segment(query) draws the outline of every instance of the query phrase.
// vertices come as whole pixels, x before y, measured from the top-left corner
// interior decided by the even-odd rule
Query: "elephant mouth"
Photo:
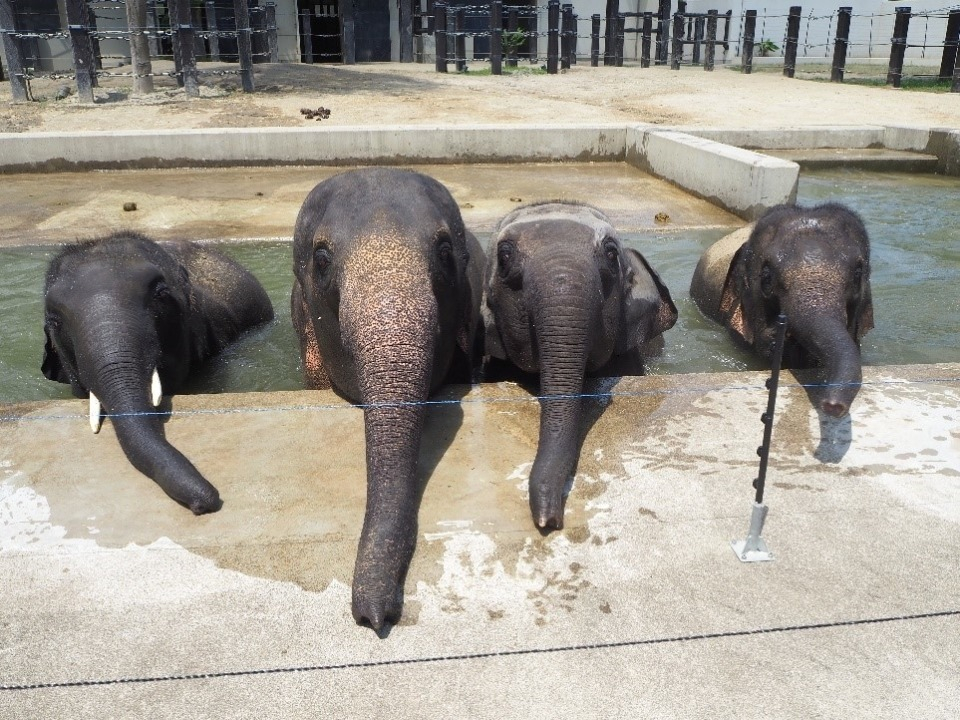
[[[103,417],[102,404],[95,394],[91,391],[89,394],[89,409],[88,414],[90,427],[94,434],[98,434],[102,426]],[[151,376],[150,400],[153,407],[158,407],[162,399],[162,387],[158,372],[155,368]]]

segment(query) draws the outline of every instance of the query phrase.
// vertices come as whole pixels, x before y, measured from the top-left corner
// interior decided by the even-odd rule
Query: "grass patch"
[[[525,61],[521,61],[522,64],[515,67],[508,67],[504,62],[502,65],[502,75],[547,75],[546,69],[536,64],[531,65]],[[470,69],[469,62],[465,74],[472,76],[492,76],[492,71],[489,64],[485,63],[476,69]]]
[[[952,79],[941,80],[934,74],[938,68],[918,66],[906,66],[903,71],[901,90],[908,91],[943,93],[951,92]],[[879,64],[864,64],[850,63],[845,67],[843,84],[873,87],[886,87],[887,66]],[[796,65],[795,79],[829,82],[832,70],[831,65],[826,63],[806,63]],[[783,74],[783,63],[776,64],[763,63],[753,65],[752,73]],[[742,65],[726,65],[728,69],[740,72]]]

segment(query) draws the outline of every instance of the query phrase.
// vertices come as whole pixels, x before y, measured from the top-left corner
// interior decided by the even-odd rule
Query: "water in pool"
[[[872,240],[872,280],[876,327],[863,341],[863,362],[868,365],[949,362],[960,361],[960,296],[955,285],[960,273],[960,248],[955,235],[960,223],[960,182],[956,178],[865,172],[852,169],[803,173],[797,201],[808,204],[830,201],[844,202],[863,216]],[[292,279],[290,243],[232,243],[221,248],[249,268],[266,287],[278,316],[272,323],[247,335],[206,366],[192,384],[192,390],[203,392],[290,390],[302,388],[297,345],[289,318],[289,292]],[[668,286],[681,314],[676,326],[666,334],[664,355],[650,362],[648,371],[655,374],[760,369],[761,364],[734,346],[723,329],[702,317],[689,298],[688,290],[691,274],[702,251],[727,231],[718,229],[628,235],[625,241],[645,254]],[[42,288],[45,269],[56,247],[0,249],[0,307],[5,321],[0,336],[0,403],[70,397],[69,387],[46,380],[39,371],[42,352]]]

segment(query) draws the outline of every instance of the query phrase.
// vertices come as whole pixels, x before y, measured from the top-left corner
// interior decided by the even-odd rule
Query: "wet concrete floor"
[[[314,185],[344,168],[320,167],[236,168],[159,170],[5,175],[0,186],[1,245],[27,245],[83,239],[118,230],[136,230],[157,238],[182,237],[194,239],[289,238],[302,202]],[[592,202],[607,212],[620,231],[693,227],[739,227],[744,221],[667,183],[623,163],[548,164],[521,164],[437,165],[413,167],[444,182],[459,204],[469,228],[477,233],[489,231],[500,218],[520,203],[558,199]],[[135,203],[136,210],[124,211],[127,203]]]
[[[870,367],[850,418],[821,419],[791,374],[783,376],[765,501],[771,509],[763,535],[776,556],[772,563],[741,565],[728,544],[747,533],[766,396],[761,372],[629,378],[599,387],[615,397],[591,403],[578,472],[568,498],[565,530],[541,537],[530,522],[525,486],[535,450],[538,406],[526,390],[510,384],[448,388],[441,397],[460,401],[430,408],[420,461],[425,488],[419,519],[419,543],[406,583],[403,621],[382,640],[350,618],[350,581],[365,498],[362,413],[328,392],[176,396],[165,433],[219,488],[226,503],[217,514],[194,518],[128,465],[107,422],[99,436],[90,434],[81,400],[6,406],[0,428],[0,577],[5,578],[0,617],[0,700],[12,717],[130,717],[149,706],[154,717],[233,717],[255,708],[259,717],[514,717],[540,707],[559,717],[655,716],[680,718],[947,717],[954,711],[960,660],[960,365]]]

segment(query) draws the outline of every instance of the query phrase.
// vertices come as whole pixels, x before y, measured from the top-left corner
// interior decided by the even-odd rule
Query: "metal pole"
[[[590,61],[592,67],[597,67],[599,63],[600,31],[601,17],[598,13],[591,16],[591,48]]]
[[[891,51],[886,84],[891,85],[895,88],[900,88],[902,79],[904,58],[906,50],[909,25],[911,13],[911,7],[901,6],[895,8],[896,17],[893,35],[891,42]]]
[[[557,74],[558,70],[559,40],[560,0],[549,0],[548,5],[548,38],[547,61],[547,70],[548,74]]]
[[[958,53],[958,46],[960,46],[960,9],[949,11],[941,65],[939,72],[939,79],[946,80],[951,77],[953,67],[955,66]]]
[[[641,49],[641,68],[649,68],[651,60],[652,18],[653,16],[651,12],[645,12],[643,15]]]
[[[447,35],[446,30],[447,22],[446,3],[442,2],[436,2],[434,7],[435,17],[435,68],[437,72],[447,73]]]
[[[502,20],[502,0],[492,0],[491,5],[490,25],[491,43],[491,52],[490,56],[491,68],[492,75],[502,75],[502,37],[503,33]]]

